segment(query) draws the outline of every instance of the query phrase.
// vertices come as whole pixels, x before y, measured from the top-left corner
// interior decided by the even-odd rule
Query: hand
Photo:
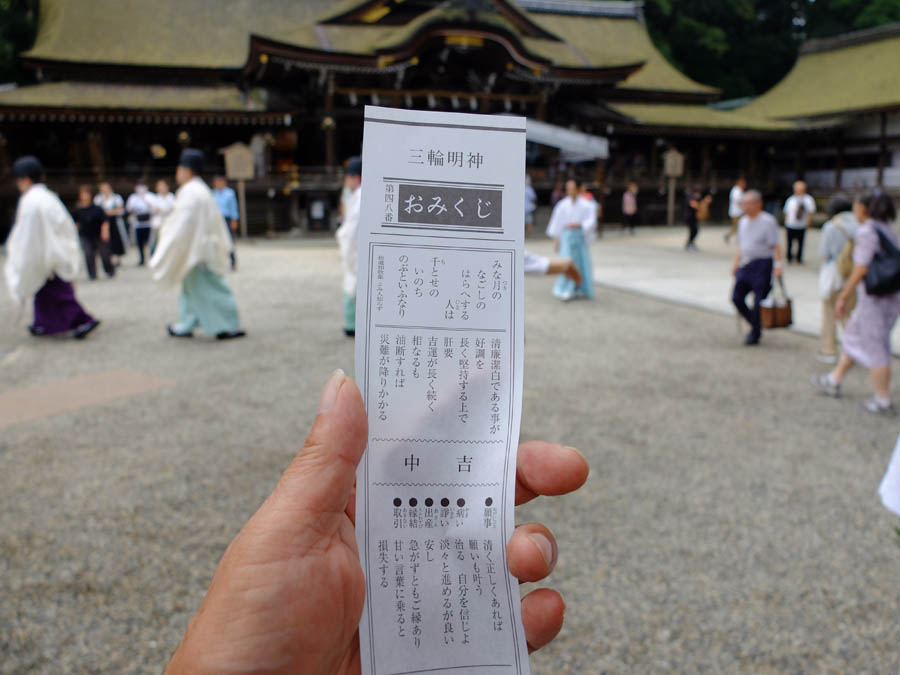
[[[554,238],[554,251],[555,253],[559,253],[560,247],[560,241],[557,237],[555,240]]]
[[[581,228],[581,224],[577,223],[569,223],[571,224],[567,225],[567,229],[579,229]]]
[[[565,262],[564,274],[574,281],[576,285],[580,285],[582,281],[582,277],[579,269],[571,259],[567,259]]]
[[[360,671],[358,625],[364,604],[365,586],[355,538],[355,471],[367,441],[367,417],[358,388],[339,370],[327,382],[319,404],[319,412],[303,448],[284,473],[276,488],[235,538],[222,557],[205,598],[167,668],[167,674],[249,672],[357,675]],[[573,491],[586,481],[589,466],[578,451],[545,442],[526,442],[519,448],[515,502],[520,505],[540,495],[558,495]],[[557,546],[551,533],[542,525],[534,523],[517,526],[506,549],[510,572],[522,581],[537,581],[549,575],[557,559]],[[522,601],[523,628],[530,650],[539,649],[554,638],[562,626],[564,605],[560,594],[544,587],[527,594]]]
[[[783,270],[780,266],[775,266],[773,272],[775,278],[781,278]]]
[[[236,220],[232,220],[230,224],[230,227],[233,232],[237,233],[238,229],[238,221]]]
[[[109,243],[110,239],[110,231],[108,223],[104,223],[101,227],[101,231],[100,235],[101,241],[105,243]]]
[[[835,307],[835,317],[841,320],[845,318],[846,304],[846,298],[842,295],[836,300]]]
[[[734,263],[732,269],[732,274],[735,278],[737,276],[739,269],[739,265],[738,263]]]

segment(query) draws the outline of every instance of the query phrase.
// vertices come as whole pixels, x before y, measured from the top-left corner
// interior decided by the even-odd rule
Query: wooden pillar
[[[837,153],[835,167],[834,187],[837,190],[841,189],[844,158],[844,144],[843,133],[837,132],[836,145]]]
[[[757,170],[757,149],[755,144],[748,141],[746,149],[746,173],[745,177],[747,181],[756,184]]]
[[[337,165],[335,144],[336,124],[334,118],[334,92],[335,86],[333,74],[329,74],[327,78],[324,105],[324,117],[323,121],[324,125],[325,141],[325,158],[326,166],[329,172]]]
[[[704,186],[708,187],[711,165],[710,142],[708,138],[704,138],[702,146],[701,171],[701,181]]]
[[[651,180],[655,180],[659,174],[659,146],[657,145],[656,138],[651,138],[650,163],[650,167],[649,176]]]
[[[735,178],[742,176],[746,178],[749,184],[754,184],[753,178],[750,174],[748,166],[748,160],[750,144],[751,143],[748,139],[743,141],[737,141],[738,145],[738,152],[737,173]]]
[[[887,145],[886,140],[887,118],[887,113],[883,111],[880,115],[879,152],[878,164],[877,183],[878,186],[883,186],[884,174],[884,170],[887,163]]]
[[[539,96],[540,96],[539,100],[536,114],[539,121],[546,121],[547,115],[548,93],[546,89],[542,89]]]
[[[804,180],[806,164],[807,142],[804,137],[800,142],[798,147],[795,168],[795,180]]]

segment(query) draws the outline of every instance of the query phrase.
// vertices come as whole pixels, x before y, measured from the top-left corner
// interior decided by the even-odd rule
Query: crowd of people
[[[148,245],[151,252],[150,265],[154,280],[165,286],[181,286],[177,323],[166,326],[172,337],[191,337],[197,327],[221,340],[243,337],[233,295],[224,277],[228,255],[235,266],[233,236],[236,218],[227,226],[218,194],[231,189],[220,184],[215,195],[201,179],[205,158],[201,151],[189,149],[182,152],[175,178],[180,188],[177,195],[171,193],[165,180],[158,181],[155,194],[149,191],[144,181],[140,179],[126,202],[107,181],[100,183],[96,196],[90,185],[81,185],[72,213],[43,182],[43,167],[38,157],[28,156],[17,159],[12,168],[20,196],[14,224],[7,241],[7,259],[4,271],[10,294],[19,305],[33,298],[33,320],[28,330],[35,336],[70,334],[77,339],[83,339],[100,325],[100,321],[84,310],[76,298],[72,282],[85,266],[89,279],[96,280],[98,255],[105,274],[112,279],[131,241],[138,250],[139,266],[145,265]]]

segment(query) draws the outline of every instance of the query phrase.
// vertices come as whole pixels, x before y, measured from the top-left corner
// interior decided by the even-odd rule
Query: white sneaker
[[[838,359],[838,355],[832,355],[817,353],[816,358],[817,361],[827,364],[833,364],[837,363]]]
[[[878,399],[874,396],[864,401],[861,405],[864,410],[873,414],[890,415],[896,415],[896,410],[894,405],[890,402],[886,405],[878,401]]]
[[[818,375],[811,378],[812,385],[821,393],[836,398],[840,396],[840,384],[833,384],[827,375]]]

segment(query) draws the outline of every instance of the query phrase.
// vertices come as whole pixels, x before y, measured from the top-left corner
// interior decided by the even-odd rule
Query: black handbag
[[[900,251],[880,229],[875,227],[881,244],[881,250],[876,252],[868,267],[864,280],[867,293],[876,296],[892,294],[900,289]]]

